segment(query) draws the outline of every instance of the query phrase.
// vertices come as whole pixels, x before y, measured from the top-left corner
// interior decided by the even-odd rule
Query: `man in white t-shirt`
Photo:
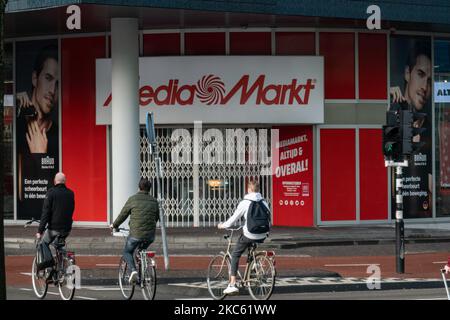
[[[249,181],[247,190],[248,194],[244,196],[244,199],[239,204],[233,215],[225,222],[218,225],[219,230],[229,228],[244,215],[245,220],[245,224],[243,227],[243,233],[238,240],[231,255],[232,257],[231,263],[230,282],[228,286],[224,291],[224,294],[234,294],[239,292],[239,290],[236,286],[236,277],[240,258],[242,254],[248,247],[254,243],[262,243],[268,235],[267,233],[259,234],[249,233],[247,222],[248,221],[247,216],[250,207],[253,201],[259,202],[260,201],[270,210],[267,203],[264,201],[260,192],[259,183],[256,181]]]

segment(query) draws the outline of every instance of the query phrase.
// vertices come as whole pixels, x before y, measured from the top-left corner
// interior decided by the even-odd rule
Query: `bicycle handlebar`
[[[121,228],[114,228],[111,230],[111,234],[114,235],[116,233],[121,233],[122,235],[126,235],[126,231],[127,232],[131,231],[129,229]]]
[[[25,223],[24,228],[26,228],[32,224],[36,222],[36,223],[40,223],[40,220],[34,219],[33,217],[33,219]]]
[[[237,228],[227,228],[224,230],[231,231],[237,231],[243,228],[242,224],[241,226],[240,226]]]

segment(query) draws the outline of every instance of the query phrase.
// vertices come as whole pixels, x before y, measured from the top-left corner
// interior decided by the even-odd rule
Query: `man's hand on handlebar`
[[[219,223],[217,227],[219,228],[217,229],[225,229],[223,225],[223,223]]]
[[[36,233],[36,238],[39,239],[43,236],[39,233]]]
[[[446,274],[450,273],[450,266],[448,265],[447,264],[444,268]]]

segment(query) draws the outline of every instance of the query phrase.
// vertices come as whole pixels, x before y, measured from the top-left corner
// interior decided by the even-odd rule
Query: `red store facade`
[[[163,201],[168,227],[203,227],[214,226],[228,217],[244,194],[246,181],[255,177],[260,180],[263,194],[271,204],[274,224],[281,226],[317,226],[387,224],[394,220],[390,193],[392,175],[384,165],[381,128],[385,121],[385,113],[392,102],[393,88],[400,87],[402,91],[412,87],[412,78],[405,79],[405,61],[417,43],[429,49],[428,71],[425,66],[425,87],[419,92],[429,116],[429,149],[424,150],[419,171],[410,173],[410,179],[411,215],[405,212],[406,221],[435,222],[448,220],[447,197],[448,186],[444,183],[446,142],[439,138],[447,127],[436,115],[437,110],[446,109],[446,105],[435,102],[434,82],[445,83],[446,73],[436,74],[436,47],[450,35],[406,30],[393,32],[388,30],[370,31],[363,27],[350,28],[336,20],[327,22],[327,27],[313,26],[273,26],[263,21],[256,27],[225,26],[220,27],[148,28],[139,20],[139,29],[136,34],[140,64],[173,62],[179,75],[184,73],[183,64],[211,62],[220,65],[220,61],[235,57],[230,63],[239,66],[238,59],[255,61],[245,65],[256,69],[245,88],[249,94],[262,73],[277,67],[278,60],[297,59],[305,69],[310,57],[320,66],[306,78],[317,79],[311,98],[311,110],[318,109],[318,120],[294,113],[278,122],[277,107],[264,100],[259,107],[274,114],[257,120],[251,105],[238,119],[228,121],[227,114],[213,106],[205,113],[200,130],[188,116],[178,112],[179,105],[166,110],[171,114],[158,116],[157,93],[148,91],[141,84],[139,102],[155,112],[156,130],[163,163]],[[58,111],[53,119],[57,131],[58,143],[53,170],[61,170],[68,176],[68,185],[76,194],[75,220],[77,225],[106,226],[114,216],[113,188],[120,188],[112,182],[114,140],[110,123],[99,122],[99,100],[108,106],[107,95],[99,96],[99,61],[113,56],[111,30],[102,32],[65,32],[32,36],[6,32],[7,42],[5,48],[11,64],[7,86],[8,94],[12,96],[10,107],[5,101],[5,111],[14,116],[4,118],[10,131],[10,173],[6,197],[6,223],[19,223],[41,210],[19,205],[21,201],[31,200],[29,192],[44,192],[35,178],[26,179],[27,169],[21,169],[19,118],[19,95],[28,90],[21,83],[26,83],[33,74],[32,63],[27,66],[23,61],[32,61],[43,47],[56,46],[58,55],[59,83],[54,87]],[[206,149],[218,140],[210,135],[222,135],[225,141],[229,130],[244,132],[244,144],[232,145],[233,150],[244,153],[245,161],[231,164],[219,162],[211,164],[190,162],[176,164],[173,159],[175,146],[184,147],[182,133],[194,136],[200,132]],[[139,134],[139,174],[154,179],[155,169],[149,156],[142,119]],[[267,163],[248,161],[255,133],[259,151],[261,147],[272,157],[277,154],[279,163],[272,174],[261,174]],[[238,17],[243,20],[256,19],[251,14]],[[282,72],[267,74],[266,86],[270,83],[269,77]],[[31,207],[36,208],[40,200],[38,195]],[[203,19],[211,18],[206,12],[202,14]],[[230,151],[227,144],[223,150],[225,154]],[[279,139],[274,140],[275,128]],[[176,79],[172,74],[166,79]],[[151,70],[148,77],[153,80]]]

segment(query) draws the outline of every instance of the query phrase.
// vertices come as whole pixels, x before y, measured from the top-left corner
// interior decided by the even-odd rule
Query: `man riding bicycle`
[[[243,216],[245,220],[245,224],[243,227],[243,233],[239,238],[235,247],[231,255],[232,257],[231,262],[230,281],[228,287],[224,290],[224,294],[234,294],[239,292],[239,290],[236,286],[236,277],[239,264],[239,260],[243,252],[250,246],[255,243],[262,243],[268,235],[268,232],[260,233],[251,233],[248,226],[249,220],[249,213],[253,208],[254,203],[262,204],[267,210],[267,214],[269,210],[268,204],[264,201],[260,191],[259,182],[251,180],[253,181],[249,181],[247,190],[248,194],[244,196],[244,200],[240,202],[233,215],[225,222],[218,225],[219,230],[229,228]],[[267,221],[267,222],[270,227],[270,221]]]
[[[74,195],[73,191],[66,187],[66,178],[64,174],[60,172],[55,175],[54,182],[54,187],[47,192],[44,202],[39,228],[36,236],[39,240],[45,231],[42,241],[48,245],[58,236],[61,238],[65,238],[69,235],[72,228],[73,219],[73,214],[75,206]]]
[[[75,206],[74,192],[65,186],[66,178],[62,172],[60,172],[55,175],[54,182],[54,187],[47,192],[44,202],[40,223],[36,236],[37,240],[42,238],[42,242],[48,247],[57,237],[62,244],[71,231],[73,222],[73,214]]]
[[[110,227],[112,229],[117,229],[129,217],[130,234],[124,247],[123,256],[131,270],[130,283],[136,282],[138,274],[133,256],[135,250],[139,247],[146,250],[152,242],[154,242],[156,225],[159,219],[159,209],[157,200],[149,194],[151,183],[145,178],[141,178],[139,185],[139,191],[128,199],[123,208],[120,214]]]

